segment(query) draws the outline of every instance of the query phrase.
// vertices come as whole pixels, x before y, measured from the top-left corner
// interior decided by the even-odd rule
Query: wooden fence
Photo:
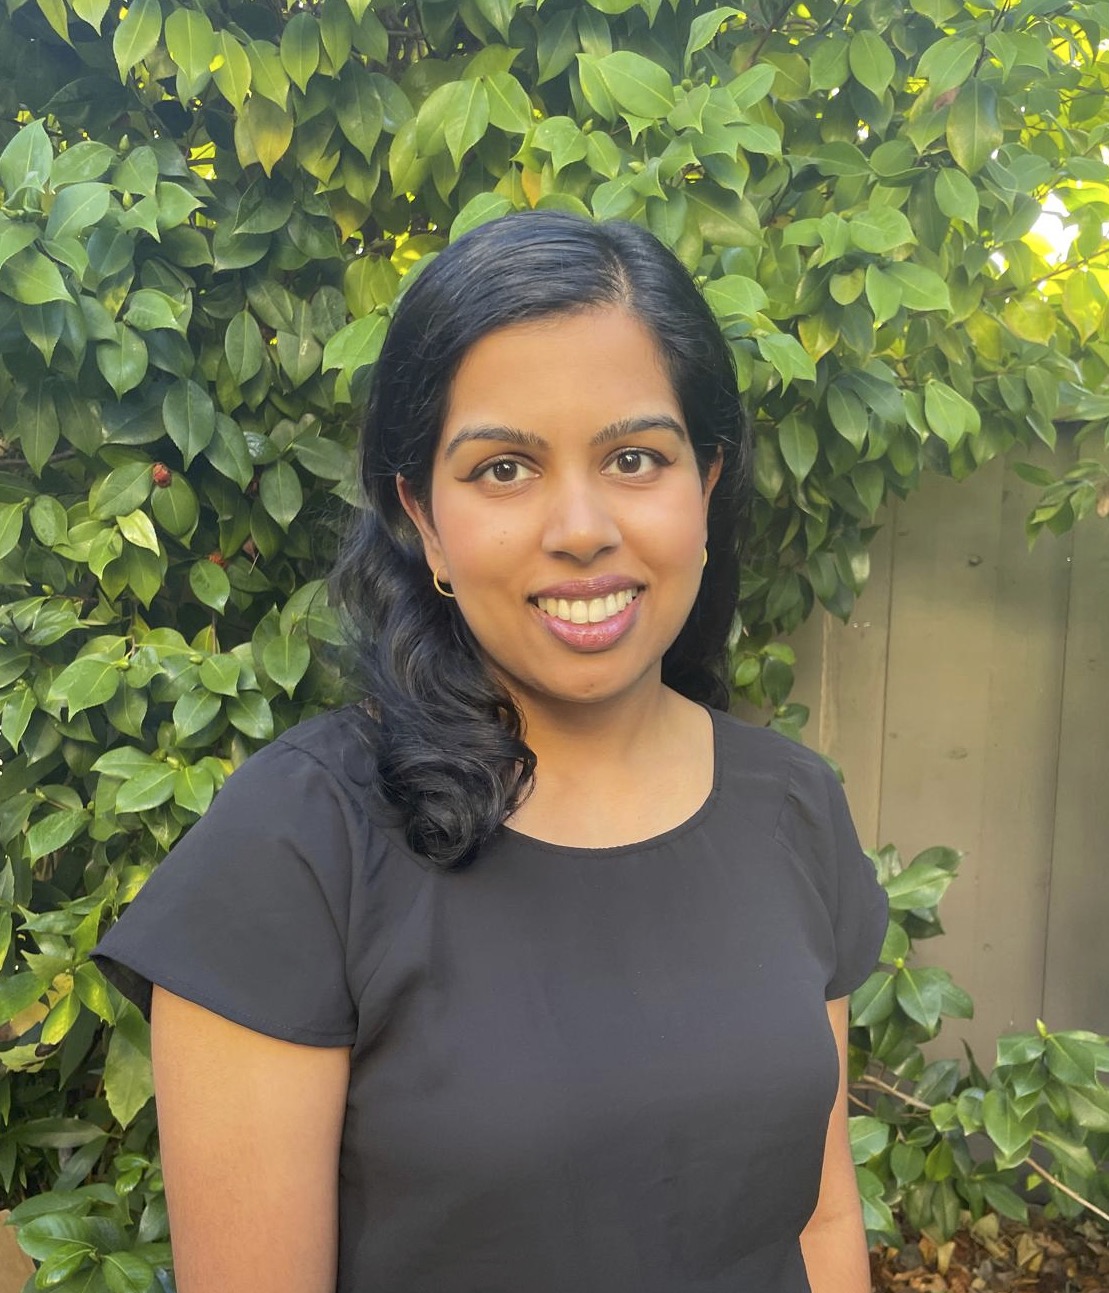
[[[995,1038],[1004,1031],[1032,1029],[1040,1017],[1053,1029],[1085,1028],[1109,1034],[1109,521],[1092,516],[1061,539],[1044,532],[1030,552],[1022,528],[1038,494],[997,459],[961,483],[933,476],[909,499],[888,504],[871,551],[871,580],[847,626],[821,611],[790,640],[799,657],[794,697],[812,709],[805,740],[838,760],[863,844],[895,843],[906,859],[932,844],[949,844],[967,854],[940,911],[947,934],[919,945],[918,961],[946,967],[975,1000],[975,1020],[947,1025],[934,1053],[959,1055],[965,1037],[985,1067],[993,1064]],[[1055,466],[1075,452],[1061,447]]]

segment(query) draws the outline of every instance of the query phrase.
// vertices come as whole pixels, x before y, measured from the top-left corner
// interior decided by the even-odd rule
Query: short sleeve
[[[833,952],[824,994],[829,1001],[850,994],[868,977],[876,965],[888,924],[888,898],[877,877],[875,866],[862,849],[842,787],[828,764],[815,753],[798,746],[794,757],[789,788],[779,830],[794,855],[801,861],[823,900],[830,924]]]
[[[355,1039],[356,1013],[346,974],[346,943],[350,921],[352,873],[365,824],[358,809],[314,754],[279,740],[250,757],[227,779],[208,811],[170,851],[91,954],[107,979],[149,1016],[153,983],[242,1025],[281,1039],[311,1045],[348,1045]]]

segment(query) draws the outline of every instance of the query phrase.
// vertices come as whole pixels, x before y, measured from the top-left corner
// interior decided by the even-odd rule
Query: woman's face
[[[405,481],[398,480],[402,502],[420,530],[429,567],[447,584],[483,652],[526,713],[532,703],[599,702],[659,687],[662,656],[682,629],[700,585],[709,498],[720,469],[717,462],[702,482],[682,413],[652,336],[634,316],[614,306],[507,326],[483,337],[467,353],[454,380],[433,467],[428,509],[418,507]]]

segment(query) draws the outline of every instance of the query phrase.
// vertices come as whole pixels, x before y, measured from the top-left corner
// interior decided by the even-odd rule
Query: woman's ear
[[[703,491],[703,504],[704,514],[707,519],[709,505],[713,491],[721,475],[723,466],[723,449],[718,445],[715,455],[704,476]]]
[[[433,573],[442,568],[444,564],[442,553],[433,524],[429,515],[417,500],[410,483],[406,478],[399,474],[395,477],[398,496],[404,510],[415,526],[420,536],[429,568]]]

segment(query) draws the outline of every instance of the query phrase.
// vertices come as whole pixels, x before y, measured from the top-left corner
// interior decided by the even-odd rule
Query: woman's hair
[[[457,605],[434,591],[417,530],[401,506],[394,478],[404,476],[421,505],[427,507],[434,460],[455,373],[468,350],[483,336],[512,323],[607,306],[626,308],[654,335],[684,416],[703,478],[719,452],[723,467],[708,508],[708,562],[689,618],[661,662],[663,681],[689,698],[723,710],[730,694],[722,671],[737,604],[739,565],[751,479],[750,435],[739,398],[732,352],[704,298],[679,260],[647,230],[626,221],[598,222],[556,210],[510,213],[461,236],[403,288],[372,378],[359,451],[364,504],[353,516],[335,571],[334,582],[354,639],[358,677],[374,717],[375,789],[398,811],[410,848],[444,867],[469,861],[529,790],[535,766],[515,704],[487,668]]]

